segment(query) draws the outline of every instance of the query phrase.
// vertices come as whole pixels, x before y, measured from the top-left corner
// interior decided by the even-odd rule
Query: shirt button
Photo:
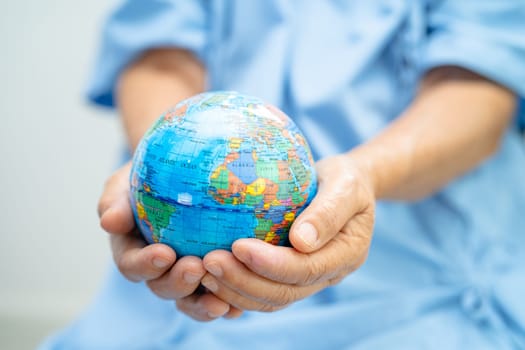
[[[490,301],[488,295],[484,291],[477,287],[468,287],[462,294],[460,298],[461,307],[467,316],[477,323],[486,323],[490,321]]]
[[[464,311],[470,314],[478,312],[481,308],[483,302],[482,297],[479,292],[476,288],[471,287],[464,291],[461,297],[461,305]]]

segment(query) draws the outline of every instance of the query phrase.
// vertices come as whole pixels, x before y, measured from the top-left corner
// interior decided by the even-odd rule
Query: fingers
[[[243,263],[248,269],[265,278],[277,282],[294,285],[306,285],[314,283],[324,279],[334,278],[339,272],[339,268],[336,262],[331,263],[330,259],[336,256],[332,256],[329,260],[325,254],[304,254],[290,248],[269,245],[268,243],[253,239],[243,239],[235,242],[232,248],[234,256]],[[331,268],[335,265],[335,269]],[[325,247],[322,252],[327,248]]]
[[[278,310],[317,291],[326,286],[326,283],[320,283],[315,285],[303,286],[287,285],[266,279],[254,273],[248,269],[233,256],[230,252],[224,251],[216,251],[208,254],[203,261],[205,267],[210,273],[204,276],[202,283],[208,290],[221,299],[237,308],[245,310],[252,310],[268,312]]]
[[[239,309],[265,311],[275,311],[331,285],[336,283],[363,264],[367,256],[373,223],[373,209],[369,209],[357,215],[343,226],[340,232],[319,250],[311,253],[302,253],[293,248],[274,246],[256,239],[240,239],[233,243],[232,253],[225,251],[212,251],[203,258],[204,267],[209,273],[204,276],[201,282],[209,291],[222,300]]]
[[[228,317],[230,310],[230,305],[209,293],[204,294],[193,294],[185,298],[176,300],[176,305],[178,309],[194,319],[200,321],[210,321],[223,316]],[[238,312],[237,310],[233,312]]]
[[[146,246],[143,240],[135,234],[131,234],[125,235],[110,235],[110,239],[114,260],[121,273],[130,280],[135,282],[154,279],[163,275],[175,263],[176,255],[174,251],[166,245],[162,244],[154,244]]]
[[[256,239],[239,239],[232,246],[232,253],[225,251],[214,251],[205,256],[203,260],[204,268],[208,271],[200,281],[213,295],[234,308],[241,310],[275,311],[339,281],[363,264],[367,256],[373,231],[375,199],[369,183],[357,167],[342,157],[337,156],[318,163],[319,185],[319,192],[308,208],[301,213],[292,227],[290,234],[290,240],[294,248],[274,246]]]
[[[220,317],[224,317],[230,319],[239,317],[242,313],[242,310],[232,306],[218,297],[208,292],[200,293],[197,292],[203,277],[207,272],[204,268],[202,262],[199,258],[192,256],[187,256],[178,260],[171,270],[159,278],[148,281],[147,283],[150,289],[158,296],[165,299],[175,299],[177,308],[191,317],[200,321],[210,321]]]
[[[238,308],[231,305],[230,304],[229,310],[223,317],[227,319],[233,319],[238,318],[242,315],[243,311],[243,310]]]
[[[174,299],[178,308],[191,317],[200,321],[210,321],[219,317],[234,318],[241,316],[242,311],[221,300],[217,297],[209,293],[200,294],[196,293],[202,278],[206,272],[199,258],[191,256],[180,258],[175,265],[176,256],[174,251],[166,245],[160,244],[145,245],[143,241],[133,233],[128,235],[111,235],[111,241],[115,260],[119,269],[123,275],[132,281],[145,281],[150,289],[158,296],[164,299]]]
[[[323,161],[318,163],[318,182],[319,180],[318,192],[311,203],[298,217],[291,228],[289,238],[294,248],[305,253],[311,252],[317,250],[331,240],[352,217],[364,209],[359,186],[354,173],[350,167],[343,166],[343,159],[340,163],[332,161],[323,163]]]
[[[129,162],[118,170],[110,177],[106,183],[101,197],[98,204],[98,211],[102,228],[109,233],[124,234],[130,232],[135,225],[131,208],[129,201],[129,175],[131,167],[131,163]]]
[[[167,273],[160,277],[149,281],[147,283],[151,290],[158,296],[164,299],[179,299],[187,296],[195,292],[199,286],[202,278],[206,272],[199,258],[192,256],[187,256],[178,260],[177,262]]]
[[[132,163],[128,162],[127,164],[115,172],[106,183],[103,193],[99,201],[98,210],[102,227],[109,233],[113,233],[110,238],[114,260],[122,274],[127,278],[133,281],[141,281],[155,279],[163,275],[174,263],[176,259],[175,252],[168,246],[161,244],[146,245],[142,238],[140,238],[138,232],[133,230],[135,226],[132,212],[129,201],[129,174]]]
[[[309,285],[326,281],[333,283],[354,270],[362,264],[366,258],[371,238],[369,227],[349,224],[344,226],[341,232],[330,241],[321,249],[313,253],[305,254],[291,248],[274,246],[256,239],[240,239],[234,243],[232,249],[234,256],[253,272],[273,281],[296,285]],[[365,222],[368,226],[368,220],[358,220]]]
[[[210,321],[218,317],[235,318],[242,314],[242,310],[231,306],[210,293],[200,294],[195,293],[200,284],[202,278],[206,272],[202,265],[201,260],[195,257],[182,257],[175,265],[176,255],[171,248],[163,244],[157,244],[147,245],[137,232],[129,199],[129,175],[132,163],[128,162],[125,166],[116,171],[106,183],[101,197],[98,204],[98,212],[102,228],[109,233],[114,259],[121,273],[131,281],[146,281],[150,289],[158,296],[165,299],[175,299],[178,308],[195,319],[202,321]]]
[[[271,312],[279,310],[285,307],[288,303],[283,302],[281,306],[276,303],[264,302],[259,299],[261,298],[250,298],[250,296],[246,296],[241,294],[235,289],[223,284],[212,276],[207,274],[202,281],[207,285],[212,286],[213,290],[210,290],[216,297],[228,304],[238,309],[265,312]],[[270,291],[270,288],[266,289]]]

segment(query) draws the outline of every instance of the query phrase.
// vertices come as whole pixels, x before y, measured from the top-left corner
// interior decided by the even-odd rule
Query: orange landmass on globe
[[[181,119],[186,113],[188,108],[188,104],[183,104],[177,108],[173,108],[167,111],[164,116],[164,120],[170,122],[175,118]]]

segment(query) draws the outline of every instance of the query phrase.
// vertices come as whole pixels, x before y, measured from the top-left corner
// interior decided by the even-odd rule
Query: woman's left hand
[[[211,252],[202,259],[207,272],[201,282],[209,291],[228,304],[242,310],[275,311],[337,283],[364,263],[366,259],[371,241],[374,222],[375,197],[370,179],[363,167],[359,167],[350,155],[340,155],[320,161],[316,165],[318,176],[318,193],[312,202],[296,220],[290,231],[291,248],[272,245],[257,239],[240,239],[233,244],[232,252],[221,250]],[[185,303],[183,299],[177,303]]]

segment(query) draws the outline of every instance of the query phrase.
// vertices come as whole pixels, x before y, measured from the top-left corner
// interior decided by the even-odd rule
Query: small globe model
[[[233,242],[240,238],[257,238],[276,245],[287,245],[289,228],[296,217],[310,202],[316,193],[317,181],[310,150],[305,138],[292,121],[280,110],[256,98],[229,91],[202,93],[181,102],[161,116],[145,135],[138,146],[134,156],[130,180],[131,186],[131,202],[137,225],[148,243],[159,242],[171,246],[179,256],[192,255],[202,257],[210,251],[217,249],[230,249]]]

